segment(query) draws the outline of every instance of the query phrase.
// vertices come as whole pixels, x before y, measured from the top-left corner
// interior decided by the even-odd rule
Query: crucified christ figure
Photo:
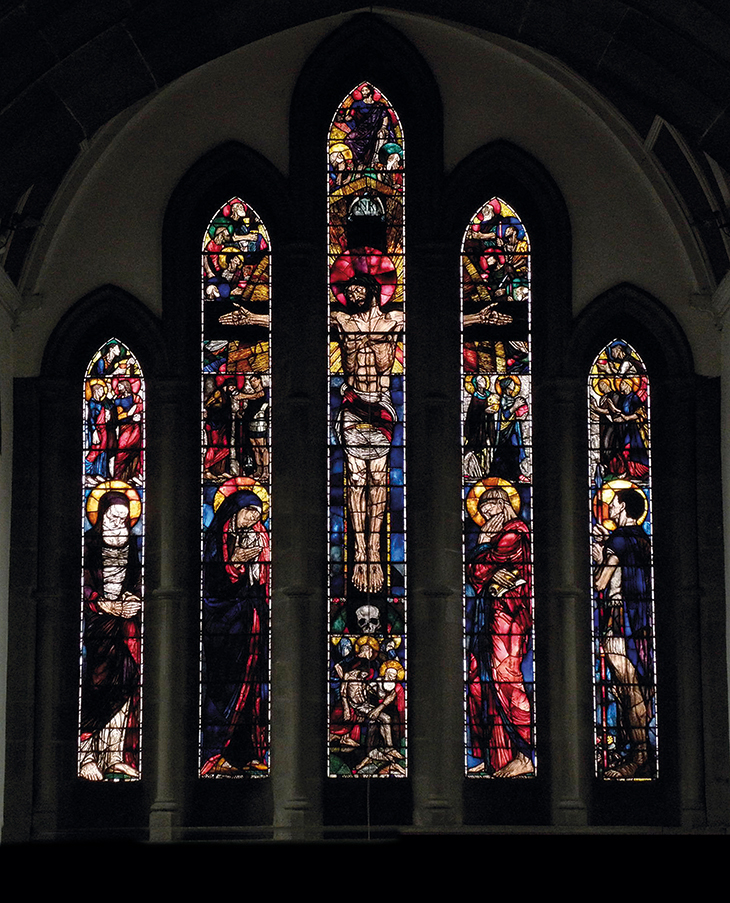
[[[344,450],[347,469],[347,509],[354,530],[355,560],[352,576],[353,585],[362,592],[379,592],[385,583],[380,550],[381,532],[386,506],[389,469],[389,454],[396,422],[396,412],[390,396],[390,377],[396,357],[397,343],[403,327],[403,311],[384,312],[380,306],[381,286],[373,275],[358,275],[349,280],[344,290],[348,309],[331,312],[331,323],[337,330],[345,379],[342,389],[342,401],[335,424],[335,433]]]

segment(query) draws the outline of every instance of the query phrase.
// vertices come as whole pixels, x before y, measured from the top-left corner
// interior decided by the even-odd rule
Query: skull
[[[378,608],[371,605],[363,605],[358,608],[355,613],[360,631],[364,634],[371,635],[380,632],[380,621]]]

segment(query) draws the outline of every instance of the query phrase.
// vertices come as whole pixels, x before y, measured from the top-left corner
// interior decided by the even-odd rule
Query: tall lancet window
[[[114,337],[100,348],[89,362],[84,381],[83,577],[82,584],[80,719],[78,754],[79,777],[91,781],[127,781],[141,778],[142,617],[144,586],[144,502],[145,386],[142,372],[132,352]]]
[[[528,236],[516,212],[496,196],[481,207],[469,224],[464,235],[461,262],[463,356],[462,361],[463,493],[465,660],[466,770],[469,776],[504,778],[529,776],[535,774],[532,533],[532,420],[530,332],[530,246]]]
[[[255,211],[238,198],[232,198],[215,213],[203,238],[202,254],[201,455],[202,493],[202,564],[200,777],[264,777],[269,774],[270,596],[271,529],[270,493],[270,253],[268,233]]]
[[[657,777],[657,744],[655,646],[651,513],[650,385],[643,361],[628,343],[618,338],[605,347],[593,362],[588,383],[589,409],[589,473],[591,532],[596,775],[607,780],[645,780]]]
[[[399,777],[406,776],[406,662],[404,412],[404,303],[405,299],[404,142],[399,118],[383,94],[373,85],[363,82],[347,95],[334,115],[328,138],[329,305],[329,539],[329,772],[330,776]]]

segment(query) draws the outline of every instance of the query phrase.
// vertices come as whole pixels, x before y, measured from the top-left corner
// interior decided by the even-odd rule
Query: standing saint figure
[[[353,92],[353,102],[344,115],[350,126],[350,130],[344,138],[344,143],[351,151],[357,169],[363,169],[375,161],[379,152],[385,144],[394,140],[393,129],[387,105],[381,100],[376,100],[371,86],[365,82],[358,91]]]
[[[481,761],[470,769],[470,773],[488,772],[494,777],[517,777],[533,773],[530,700],[526,691],[522,665],[529,648],[532,622],[531,603],[531,546],[529,528],[518,514],[519,498],[510,483],[493,478],[483,483],[483,491],[477,496],[473,489],[468,505],[477,499],[473,516],[481,528],[476,545],[467,563],[467,579],[475,593],[468,667],[467,705],[471,730],[471,753]]]
[[[651,627],[652,583],[650,538],[640,524],[647,511],[647,501],[643,492],[628,481],[622,480],[606,484],[601,494],[604,500],[609,499],[607,524],[597,523],[593,529],[594,590],[596,598],[600,651],[609,665],[610,691],[617,701],[619,713],[619,733],[614,761],[608,761],[604,776],[615,780],[653,776],[653,752],[649,738],[649,727],[653,714],[653,689],[654,683]]]
[[[115,429],[116,407],[108,397],[106,383],[103,379],[94,378],[88,381],[86,391],[88,402],[87,427],[87,450],[84,473],[99,481],[109,477],[109,459],[114,457],[116,446],[116,434]]]
[[[116,422],[118,426],[117,445],[114,460],[114,478],[131,483],[142,474],[142,434],[143,402],[139,392],[140,380],[134,380],[134,384],[128,379],[120,379],[116,386],[116,396],[114,401],[116,409]]]
[[[352,277],[343,288],[348,308],[331,312],[331,324],[336,327],[341,351],[345,381],[342,386],[342,399],[334,425],[334,432],[345,453],[347,469],[347,509],[354,530],[355,560],[352,576],[353,586],[364,592],[379,592],[385,581],[381,559],[381,531],[387,501],[388,459],[396,422],[396,412],[390,394],[390,377],[396,358],[397,344],[403,328],[404,316],[402,310],[385,311],[380,307],[381,285],[370,273]]]
[[[130,501],[122,483],[117,483],[120,489],[104,492],[99,500],[97,489],[92,492],[87,514],[93,525],[84,536],[84,612],[79,763],[79,776],[93,782],[116,776],[139,778],[139,716],[140,694],[141,630],[140,620],[142,571],[136,538],[131,533]],[[138,496],[130,486],[126,488],[138,502]],[[91,500],[99,502],[94,512]]]
[[[268,653],[270,539],[264,523],[263,487],[248,478],[238,478],[252,487],[230,493],[219,502],[216,513],[206,533],[204,545],[203,606],[204,691],[202,718],[202,761],[201,776],[232,775],[267,771],[268,681]]]

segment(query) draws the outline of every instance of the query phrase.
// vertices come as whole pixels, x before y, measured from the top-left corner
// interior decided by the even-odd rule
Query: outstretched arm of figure
[[[247,310],[237,302],[233,301],[234,305],[237,309],[219,317],[219,322],[223,325],[230,325],[234,326],[243,325],[255,325],[268,327],[270,324],[270,318],[268,314],[255,314]]]
[[[513,318],[511,315],[498,312],[494,310],[498,302],[493,302],[485,307],[479,312],[472,314],[468,314],[464,316],[464,327],[480,324],[501,325],[506,325],[513,322]]]

